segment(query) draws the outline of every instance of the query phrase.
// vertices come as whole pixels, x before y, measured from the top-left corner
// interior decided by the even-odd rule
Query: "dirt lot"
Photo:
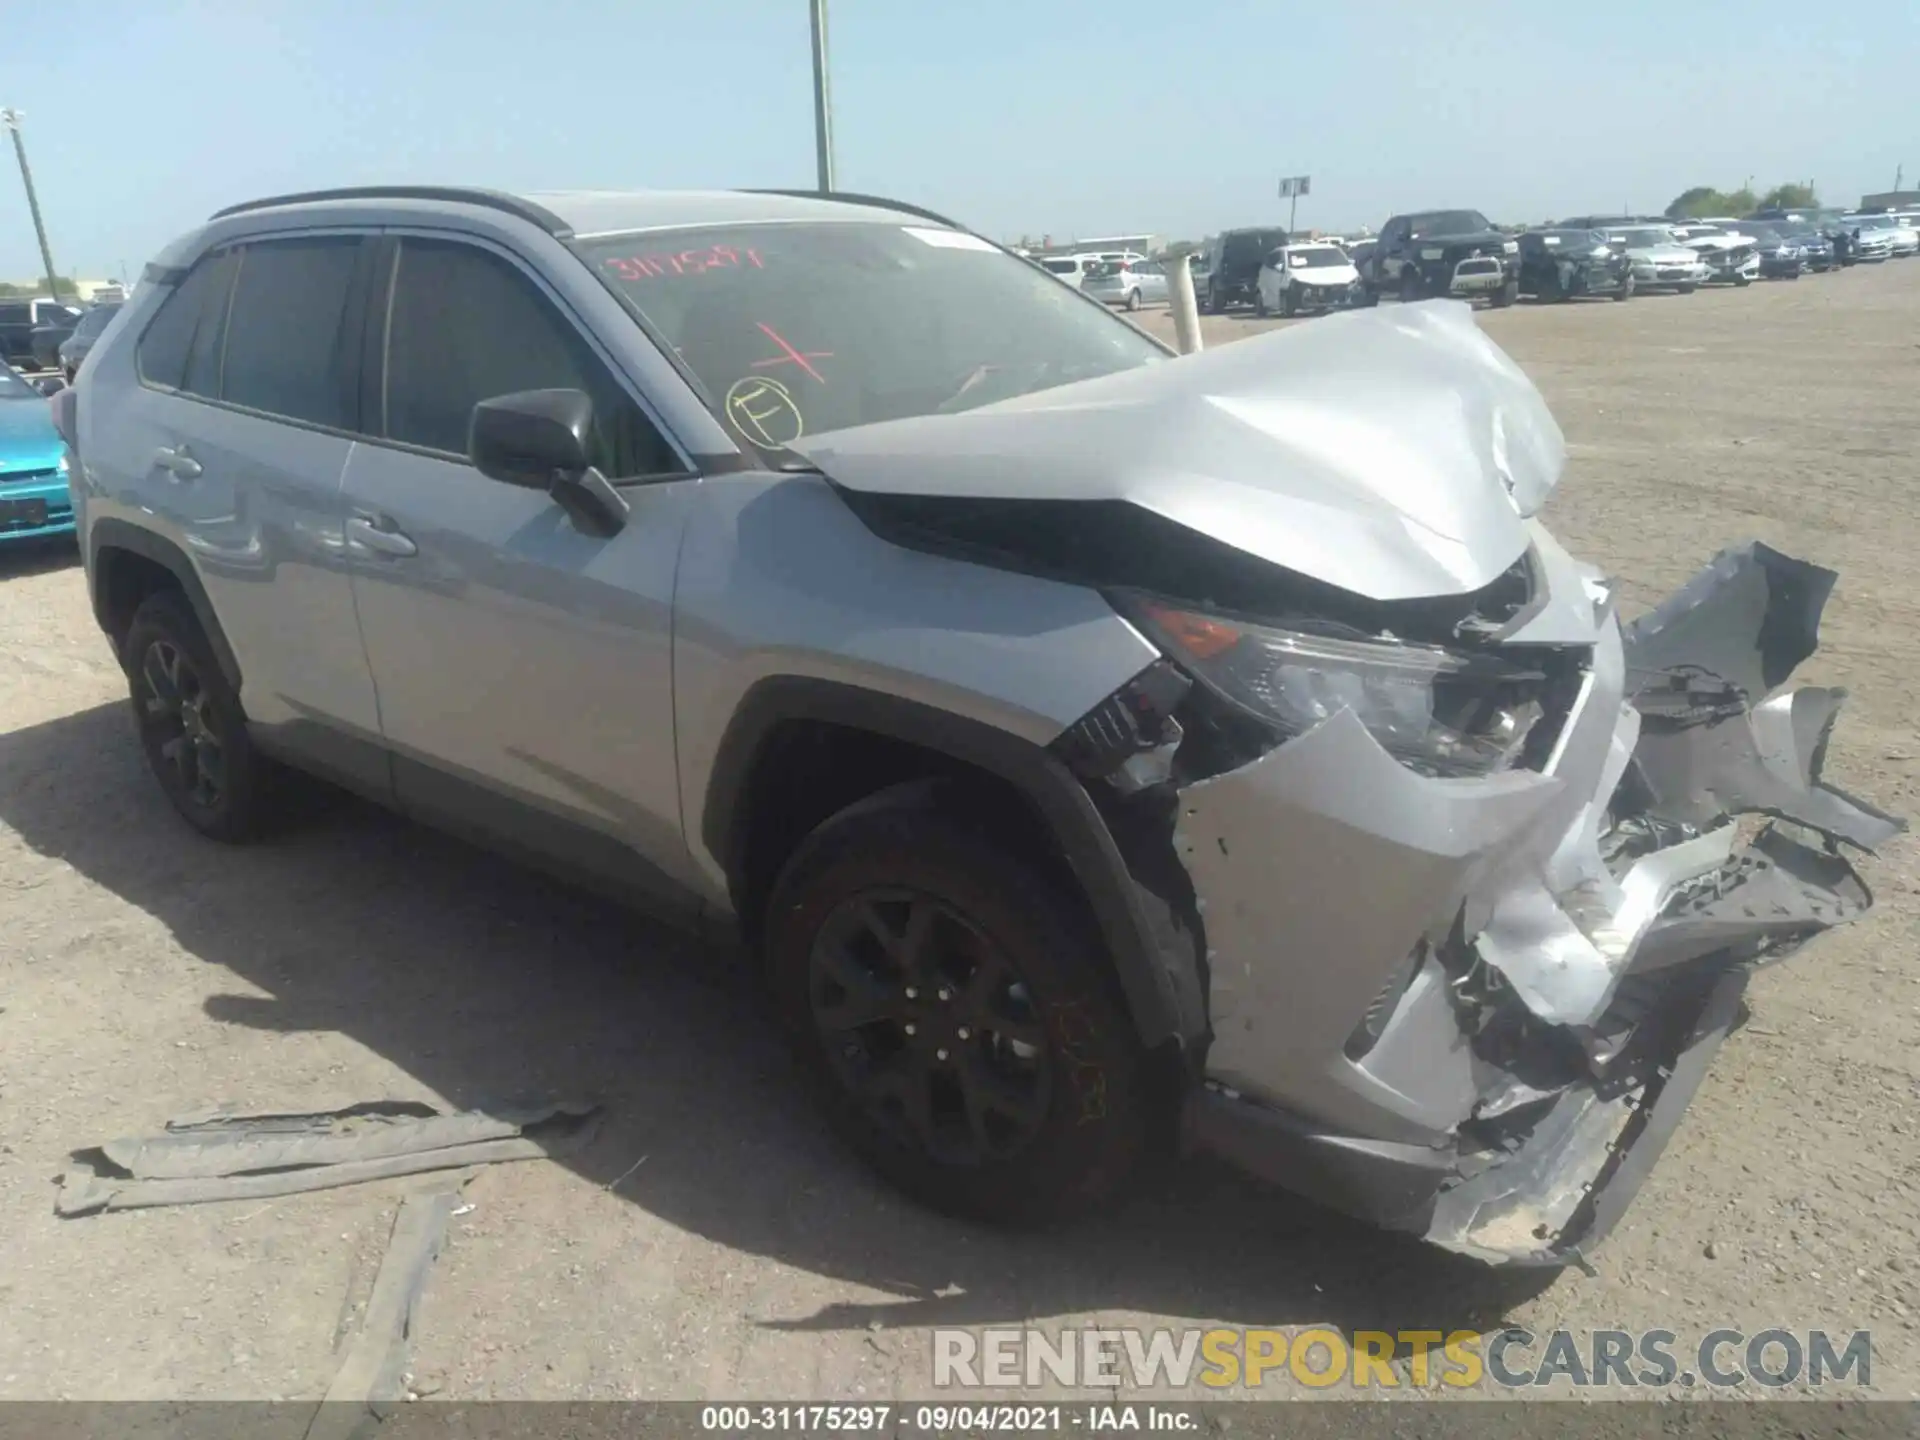
[[[234,852],[197,841],[168,812],[135,753],[120,676],[92,622],[70,551],[0,561],[0,1398],[318,1397],[339,1365],[338,1338],[365,1294],[407,1180],[288,1199],[56,1221],[53,1182],[71,1148],[140,1132],[209,1101],[294,1110],[387,1096],[451,1103],[531,1091],[594,1092],[609,1104],[598,1138],[568,1160],[500,1166],[478,1174],[427,1292],[411,1366],[424,1387],[463,1397],[926,1396],[932,1326],[1049,1323],[1585,1328],[1871,1328],[1881,1393],[1920,1391],[1919,847],[1905,838],[1866,868],[1882,908],[1756,982],[1751,1025],[1733,1039],[1595,1276],[1514,1285],[1411,1243],[1378,1236],[1199,1164],[1166,1176],[1126,1212],[1056,1237],[1007,1237],[950,1224],[897,1202],[835,1148],[795,1089],[783,1052],[725,963],[628,915],[347,802],[271,846]],[[1512,310],[1482,318],[1547,392],[1568,434],[1572,464],[1550,516],[1568,547],[1616,571],[1635,610],[1678,584],[1717,547],[1752,536],[1842,570],[1820,652],[1801,678],[1854,687],[1829,767],[1837,782],[1894,811],[1920,812],[1920,525],[1914,464],[1920,409],[1920,261],[1744,290]],[[1253,321],[1208,320],[1209,344],[1251,333]]]

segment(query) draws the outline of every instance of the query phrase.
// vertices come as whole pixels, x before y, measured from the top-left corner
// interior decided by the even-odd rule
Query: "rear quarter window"
[[[136,367],[140,378],[145,384],[217,397],[219,346],[231,280],[232,254],[223,253],[202,258],[163,302],[141,336],[136,349]]]

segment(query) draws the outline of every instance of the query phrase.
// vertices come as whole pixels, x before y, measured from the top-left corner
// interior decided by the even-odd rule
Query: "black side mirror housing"
[[[605,538],[619,532],[631,511],[627,501],[589,462],[594,407],[589,396],[575,388],[515,392],[478,403],[471,414],[468,442],[469,458],[482,475],[503,483],[546,490],[581,532]]]
[[[589,440],[592,422],[592,402],[583,391],[569,389],[518,392],[485,400],[475,406],[470,421],[468,455],[481,474],[503,483],[547,489],[556,474],[576,475],[589,468]]]

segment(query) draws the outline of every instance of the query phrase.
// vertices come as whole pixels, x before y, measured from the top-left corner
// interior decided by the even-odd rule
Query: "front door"
[[[401,802],[409,811],[669,901],[684,901],[691,865],[681,829],[672,698],[672,608],[676,558],[686,507],[699,484],[557,297],[516,259],[476,243],[403,236],[392,239],[384,351],[363,441],[348,463],[344,489],[354,589]],[[486,479],[464,457],[472,406],[501,394],[544,388],[584,389],[594,400],[598,469],[621,485],[632,510],[623,532],[608,539],[580,533],[547,494]]]

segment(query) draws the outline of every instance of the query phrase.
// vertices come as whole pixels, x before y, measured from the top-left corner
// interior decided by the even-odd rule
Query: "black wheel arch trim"
[[[241,690],[240,666],[198,574],[186,554],[175,543],[122,519],[104,518],[94,520],[87,531],[89,594],[97,622],[119,650],[119,637],[114,635],[104,578],[102,551],[119,550],[134,554],[169,571],[188,600],[216,658],[224,679],[237,696]]]
[[[785,722],[815,722],[864,731],[931,750],[999,777],[1015,788],[1043,821],[1082,890],[1113,964],[1142,1045],[1150,1049],[1173,1039],[1197,1055],[1205,1043],[1204,986],[1192,958],[1158,945],[1137,884],[1103,816],[1073,772],[1051,752],[1005,730],[912,700],[832,680],[787,676],[765,678],[750,688],[737,708],[716,753],[700,821],[701,839],[737,889],[743,874],[751,821],[749,784],[763,743]]]

